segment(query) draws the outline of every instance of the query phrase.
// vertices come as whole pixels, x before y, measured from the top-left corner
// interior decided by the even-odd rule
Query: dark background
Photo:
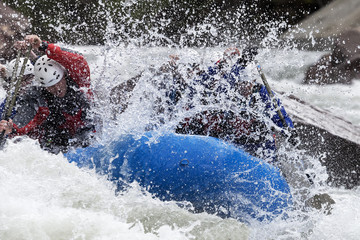
[[[259,41],[276,28],[276,34],[280,34],[291,26],[297,23],[306,16],[322,7],[332,0],[294,0],[290,1],[278,0],[259,0],[255,1],[235,0],[191,0],[187,1],[173,0],[139,0],[132,4],[124,0],[78,0],[74,1],[68,0],[63,1],[55,0],[3,0],[6,4],[27,17],[31,24],[26,33],[35,33],[43,39],[53,42],[61,41],[72,44],[81,44],[92,45],[103,44],[110,39],[115,43],[133,43],[143,45],[171,46],[176,45],[197,46],[226,45],[230,43],[253,40]]]

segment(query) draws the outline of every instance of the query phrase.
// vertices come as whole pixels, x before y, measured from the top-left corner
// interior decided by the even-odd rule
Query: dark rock
[[[347,31],[343,33],[336,39],[332,53],[325,55],[314,65],[310,66],[305,76],[304,83],[307,84],[321,84],[319,85],[337,83],[350,84],[353,79],[360,79],[360,28]]]
[[[323,210],[324,213],[328,215],[330,215],[333,208],[333,206],[335,203],[335,202],[328,194],[324,193],[322,194],[317,194],[307,200],[306,201],[306,205],[319,210]]]
[[[282,101],[287,111],[292,118],[301,141],[299,148],[304,149],[308,155],[312,156],[319,160],[326,167],[329,177],[328,181],[331,185],[339,187],[352,188],[360,185],[360,127],[356,126],[349,122],[328,112],[301,101],[294,96],[288,97],[283,96]]]

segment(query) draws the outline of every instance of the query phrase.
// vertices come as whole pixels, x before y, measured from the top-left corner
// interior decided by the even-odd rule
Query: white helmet
[[[60,81],[63,77],[65,73],[65,71],[63,67],[57,62],[47,57],[49,56],[45,55],[42,55],[36,62],[34,68],[34,72],[35,78],[41,85],[45,87],[49,87],[54,85]]]
[[[6,73],[7,77],[12,77],[13,71],[14,73],[15,67],[16,59],[14,59],[8,63],[6,67]],[[27,75],[34,74],[34,68],[29,59],[28,58],[24,72],[24,76]],[[20,75],[21,69],[23,65],[25,58],[20,58],[19,60],[18,69],[17,67],[16,77],[18,77]]]

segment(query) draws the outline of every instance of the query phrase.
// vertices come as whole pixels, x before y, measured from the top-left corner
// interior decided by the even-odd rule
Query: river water
[[[21,141],[8,141],[5,149],[0,155],[0,239],[45,239],[176,239],[327,239],[358,239],[360,234],[360,189],[345,190],[316,184],[311,191],[327,192],[335,201],[330,215],[320,210],[300,210],[289,213],[289,219],[276,220],[268,224],[260,223],[247,225],[232,219],[224,219],[204,213],[198,214],[191,213],[172,202],[163,202],[152,197],[135,184],[124,194],[115,194],[114,186],[102,176],[98,175],[91,170],[80,169],[73,164],[69,164],[62,154],[54,155],[41,150],[35,141],[26,138]],[[104,119],[104,128],[99,139],[105,143],[121,133],[140,131],[149,121],[147,101],[135,102],[117,120],[113,120],[108,99],[111,88],[146,69],[151,65],[158,66],[168,61],[171,54],[176,54],[187,61],[197,61],[203,66],[209,66],[222,56],[223,48],[190,49],[152,48],[125,47],[108,45],[99,47],[85,47],[69,46],[83,52],[91,67],[93,86],[96,95],[97,111]],[[340,85],[322,86],[305,86],[300,84],[307,66],[316,61],[323,52],[310,52],[287,49],[262,49],[257,58],[274,90],[293,94],[304,100],[344,118],[360,127],[360,80],[349,86]],[[249,71],[259,80],[254,66],[249,66]],[[319,167],[313,171],[319,171],[319,176],[323,175],[323,169]],[[166,122],[164,129],[171,128],[171,122]],[[5,93],[1,88],[0,97],[5,97]],[[149,86],[143,86],[144,90],[149,93]],[[296,192],[295,186],[290,187]]]

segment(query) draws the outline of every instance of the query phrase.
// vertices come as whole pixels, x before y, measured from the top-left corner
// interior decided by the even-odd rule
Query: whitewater
[[[335,201],[331,213],[327,214],[322,210],[303,210],[295,211],[286,219],[278,219],[270,223],[260,223],[248,225],[232,219],[224,219],[205,213],[195,214],[179,207],[176,202],[163,202],[153,197],[134,183],[126,192],[116,193],[114,185],[92,170],[82,169],[68,162],[62,154],[54,155],[42,150],[34,140],[23,138],[8,140],[4,151],[0,153],[0,239],[157,239],[337,239],[357,239],[360,234],[359,220],[360,216],[360,190],[356,188],[351,190],[342,189],[316,184],[311,191],[327,192]],[[66,46],[82,52],[88,61],[91,70],[93,87],[96,97],[96,112],[104,118],[103,132],[99,133],[99,141],[105,143],[124,133],[141,132],[150,120],[146,101],[134,102],[117,120],[113,119],[108,98],[111,88],[147,69],[151,66],[158,67],[169,60],[169,55],[178,54],[183,61],[197,62],[204,66],[210,66],[220,58],[225,48],[215,47],[198,49],[194,48],[177,49],[162,47],[106,46]],[[309,86],[300,84],[307,67],[318,60],[324,52],[314,52],[291,49],[261,49],[257,58],[272,88],[276,91],[292,94],[307,102],[326,110],[351,122],[360,127],[360,81],[356,80],[350,85]],[[249,65],[249,70],[253,77],[260,81],[255,65]],[[167,130],[174,126],[169,121],[161,130]],[[323,176],[323,168],[319,166],[313,170]],[[5,91],[1,88],[0,95],[2,100],[5,96]],[[148,86],[140,86],[143,90],[150,91]]]

